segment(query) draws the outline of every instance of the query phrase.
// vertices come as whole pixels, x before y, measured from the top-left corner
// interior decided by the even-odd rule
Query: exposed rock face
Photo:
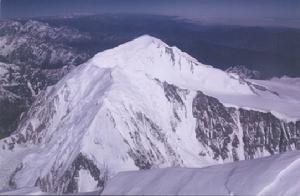
[[[16,129],[17,125],[19,122],[20,117],[23,112],[26,112],[33,102],[38,94],[42,91],[46,89],[46,87],[54,84],[66,74],[73,67],[66,67],[59,69],[45,69],[33,68],[29,66],[25,67],[12,64],[0,63],[0,105],[1,109],[0,118],[0,139],[10,135],[11,132]]]
[[[300,141],[300,121],[294,122],[286,122],[277,118],[270,113],[265,113],[249,110],[239,109],[240,117],[239,119],[242,126],[244,136],[243,137],[244,147],[246,159],[252,159],[257,157],[261,153],[266,152],[272,155],[276,153],[289,151],[295,149],[300,149],[299,143]]]
[[[205,146],[213,152],[213,158],[217,160],[227,160],[225,159],[235,160],[252,159],[268,155],[271,155],[296,149],[300,149],[300,121],[292,122],[287,122],[276,117],[269,112],[262,112],[240,108],[236,108],[226,107],[215,98],[204,94],[199,90],[193,100],[193,116],[196,120],[196,128],[195,130],[197,139]],[[175,86],[164,82],[164,86],[165,94],[169,101],[185,107],[183,100],[184,96],[178,94],[178,92],[188,92],[188,90],[181,89]],[[242,154],[238,154],[238,151],[242,151]]]
[[[245,66],[239,65],[241,66],[237,66],[229,67],[230,68],[226,69],[226,72],[231,73],[233,73],[238,75],[242,78],[245,79],[264,79],[263,75],[258,71],[254,70],[251,70],[245,67]]]
[[[211,148],[214,153],[214,159],[222,158],[223,160],[229,158],[229,149],[228,144],[234,142],[234,140],[231,140],[231,136],[237,129],[236,125],[233,118],[224,106],[215,98],[204,95],[202,92],[198,92],[196,96],[193,101],[193,116],[197,119],[196,132],[197,139],[205,145]]]
[[[215,98],[205,95],[201,92],[198,92],[193,102],[193,115],[197,120],[197,128],[196,126],[197,139],[202,143],[206,144],[214,153],[214,158],[217,159],[221,158],[224,160],[229,157],[233,157],[233,160],[239,160],[244,158],[247,159],[252,159],[267,155],[271,155],[296,149],[300,149],[300,121],[292,122],[287,122],[284,120],[279,119],[269,112],[267,113],[256,111],[243,109],[227,108]],[[237,154],[238,147],[243,151],[243,157],[239,157]],[[243,136],[238,137],[239,133]]]
[[[1,20],[0,23],[0,104],[1,111],[0,118],[0,139],[10,135],[17,125],[21,114],[26,111],[33,102],[38,93],[46,89],[46,87],[54,84],[73,67],[87,60],[92,56],[85,51],[81,51],[76,47],[72,47],[91,39],[89,35],[83,33],[71,28],[63,27],[52,27],[45,23],[30,20],[26,22],[9,20]]]
[[[77,157],[72,163],[70,167],[67,169],[63,175],[52,173],[42,178],[38,178],[35,185],[40,187],[42,191],[47,192],[65,193],[70,193],[79,192],[78,182],[79,174],[80,170],[83,170],[88,171],[91,176],[97,183],[97,187],[99,191],[103,190],[105,182],[106,182],[108,177],[106,173],[102,173],[94,163],[93,161],[87,158],[87,157],[80,153]]]

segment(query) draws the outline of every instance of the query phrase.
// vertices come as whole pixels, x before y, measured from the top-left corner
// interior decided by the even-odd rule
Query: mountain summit
[[[145,35],[125,44],[98,54],[66,75],[62,80],[39,95],[30,110],[25,114],[13,135],[0,141],[0,175],[0,190],[8,190],[25,187],[37,187],[47,192],[67,193],[100,190],[104,187],[107,179],[121,171],[168,167],[200,167],[213,164],[255,158],[300,148],[298,134],[300,130],[299,113],[299,103],[293,94],[283,94],[285,87],[260,81],[249,81],[200,63],[195,59],[177,48],[169,46],[158,39]],[[289,113],[279,106],[292,107],[294,112]],[[268,112],[272,105],[276,112]]]

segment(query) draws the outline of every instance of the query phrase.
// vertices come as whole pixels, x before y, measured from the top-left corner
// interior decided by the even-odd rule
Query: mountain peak
[[[184,89],[189,89],[195,91],[201,91],[208,95],[218,98],[221,102],[232,106],[245,107],[267,111],[271,111],[293,117],[298,117],[298,111],[292,114],[281,108],[288,107],[294,108],[294,104],[286,103],[285,99],[281,99],[276,89],[272,91],[273,87],[263,88],[259,85],[259,81],[255,81],[253,84],[242,79],[234,75],[201,63],[186,53],[174,46],[170,46],[159,39],[148,35],[144,35],[133,40],[103,52],[99,53],[84,65],[93,66],[100,68],[109,68],[115,81],[121,78],[126,78],[130,80],[138,80],[141,84],[145,78],[158,80],[169,83]],[[276,107],[275,111],[273,105],[276,101],[276,105],[284,105],[284,107]],[[293,108],[287,111],[294,111]]]
[[[128,44],[135,44],[147,46],[151,44],[160,45],[168,46],[164,42],[157,38],[147,34],[144,35],[140,36],[129,42],[125,43],[125,45]]]
[[[108,56],[119,56],[119,60],[121,58],[131,59],[137,57],[137,56],[141,58],[147,56],[148,56],[148,60],[150,57],[157,56],[162,57],[169,56],[173,62],[174,61],[176,60],[175,57],[181,57],[189,59],[189,61],[193,61],[196,65],[200,63],[195,59],[186,53],[181,51],[181,50],[174,46],[171,47],[159,39],[151,36],[149,35],[144,35],[120,45],[119,46],[105,51],[97,54],[95,56],[93,59],[99,61],[101,57]]]
[[[99,67],[100,68],[109,68],[113,70],[122,70],[122,73],[130,74],[131,75],[142,74],[153,79],[157,79],[163,81],[188,89],[201,90],[205,92],[212,91],[216,91],[230,94],[238,92],[242,94],[252,94],[252,92],[247,85],[241,84],[238,80],[231,78],[229,74],[220,70],[207,65],[202,64],[188,54],[174,46],[170,46],[158,39],[148,35],[144,35],[124,44],[112,49],[99,53],[90,60],[87,64]]]

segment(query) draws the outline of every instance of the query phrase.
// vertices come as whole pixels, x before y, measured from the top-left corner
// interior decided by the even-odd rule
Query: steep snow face
[[[300,122],[287,123],[268,113],[226,107],[217,99],[207,95],[214,95],[221,100],[225,97],[229,98],[229,104],[236,104],[233,98],[248,97],[259,101],[263,95],[280,101],[278,94],[264,87],[202,64],[175,47],[170,47],[156,38],[143,36],[130,42],[100,53],[86,63],[81,65],[72,71],[59,82],[39,95],[30,110],[23,117],[16,132],[10,137],[0,141],[0,163],[6,171],[0,171],[0,190],[8,190],[17,188],[38,186],[44,191],[63,193],[94,190],[103,188],[107,179],[120,171],[180,166],[191,167],[199,167],[236,160],[255,158],[288,150],[300,148],[299,142]],[[83,182],[90,182],[88,187]]]
[[[297,151],[249,161],[244,161],[197,169],[181,168],[176,168],[158,169],[143,171],[122,172],[110,180],[107,185],[102,194],[105,195],[298,195],[300,191],[300,185],[299,183],[300,175],[299,171],[300,167],[300,153],[298,151]]]
[[[101,67],[106,67],[122,69],[127,71],[127,74],[135,74],[141,72],[152,78],[156,78],[182,88],[196,91],[199,90],[206,94],[218,98],[224,105],[248,108],[256,110],[270,112],[279,117],[289,120],[299,119],[300,115],[300,101],[299,97],[300,86],[295,83],[289,83],[292,88],[297,90],[295,94],[287,93],[283,89],[289,85],[279,89],[274,89],[269,86],[256,80],[248,80],[240,77],[233,73],[227,73],[207,65],[202,64],[192,57],[175,47],[171,47],[164,43],[160,40],[149,36],[143,36],[130,42],[113,49],[98,54],[88,63]]]
[[[127,73],[134,74],[141,72],[152,78],[156,78],[175,85],[181,88],[195,90],[201,90],[207,93],[212,92],[216,92],[227,94],[233,94],[252,95],[253,93],[247,84],[243,84],[238,80],[233,78],[228,74],[222,71],[206,65],[201,64],[197,60],[175,47],[171,47],[167,45],[160,40],[149,36],[142,36],[128,43],[119,46],[119,47],[100,53],[93,58],[90,63],[99,67],[106,67],[122,69],[127,71]]]

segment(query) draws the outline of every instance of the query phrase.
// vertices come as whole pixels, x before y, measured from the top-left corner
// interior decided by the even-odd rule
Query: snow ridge
[[[105,195],[165,195],[297,195],[299,192],[299,179],[300,175],[298,171],[300,167],[299,156],[300,156],[299,152],[292,152],[260,159],[244,161],[226,164],[200,168],[178,168],[156,169],[145,171],[135,171],[121,172],[110,180],[107,185],[102,194]]]
[[[262,189],[258,194],[259,196],[268,195],[278,194],[279,195],[290,195],[292,194],[287,192],[291,190],[287,190],[282,189],[279,194],[278,189],[282,183],[290,183],[294,184],[295,189],[291,189],[295,193],[297,189],[299,194],[300,188],[295,188],[298,187],[299,187],[299,183],[297,183],[299,179],[296,178],[295,181],[291,177],[291,173],[295,172],[299,169],[300,165],[300,158],[295,160],[288,165],[287,164],[286,168],[282,169],[273,181]]]

